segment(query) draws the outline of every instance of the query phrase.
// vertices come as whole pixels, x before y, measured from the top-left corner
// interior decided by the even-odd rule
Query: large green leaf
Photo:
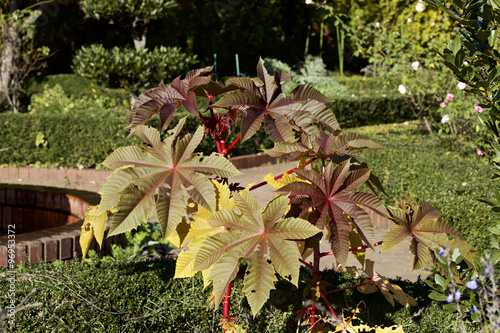
[[[298,285],[299,269],[299,255],[296,247],[291,244],[289,240],[309,238],[321,231],[305,220],[294,218],[283,218],[288,208],[289,198],[281,196],[270,202],[264,210],[257,204],[254,197],[248,192],[239,192],[233,197],[239,213],[232,210],[223,209],[210,215],[208,221],[213,228],[225,227],[226,231],[207,237],[196,254],[194,270],[204,270],[213,266],[209,278],[214,284],[213,294],[217,305],[223,297],[227,284],[231,282],[235,275],[242,259],[250,259],[244,281],[244,291],[252,310],[255,316],[267,299],[276,279],[275,272],[288,279],[294,284]],[[270,264],[267,259],[272,259]]]
[[[216,205],[214,187],[206,175],[213,175],[223,177],[231,177],[241,173],[224,157],[216,154],[203,159],[201,155],[193,153],[203,136],[203,129],[201,125],[194,134],[189,133],[181,138],[180,134],[184,121],[183,119],[175,129],[172,136],[168,137],[162,142],[158,130],[140,125],[136,129],[136,134],[144,140],[149,146],[145,148],[131,146],[118,149],[107,158],[103,163],[106,167],[118,169],[115,175],[109,177],[103,189],[102,204],[105,210],[113,208],[117,211],[113,218],[109,234],[112,235],[128,231],[138,226],[148,215],[156,201],[154,196],[158,195],[156,206],[157,214],[162,230],[163,237],[168,237],[180,222],[185,213],[186,201],[186,194],[203,207],[211,211]]]

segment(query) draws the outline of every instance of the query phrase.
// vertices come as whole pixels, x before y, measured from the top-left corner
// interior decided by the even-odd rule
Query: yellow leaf
[[[274,180],[275,176],[271,173],[270,173],[264,177],[264,181],[265,181],[270,185],[278,189],[288,184],[298,181],[305,181],[301,179],[296,177],[292,174],[285,173],[280,179]]]
[[[107,212],[101,213],[103,214],[98,214],[99,206],[90,206],[87,210],[86,214],[85,219],[82,225],[82,230],[80,238],[80,245],[82,249],[83,261],[86,256],[91,242],[94,236],[100,247],[102,247],[102,243],[106,226],[107,218],[108,220]]]

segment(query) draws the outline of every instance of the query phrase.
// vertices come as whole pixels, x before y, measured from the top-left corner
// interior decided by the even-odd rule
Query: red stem
[[[330,291],[327,292],[327,294],[329,294],[333,293],[350,289],[353,289],[363,285],[369,284],[374,281],[373,280],[373,279],[374,278],[370,279],[370,280],[360,284],[354,286],[348,287],[343,288]]]
[[[313,276],[318,277],[319,277],[320,267],[320,261],[321,257],[320,254],[319,245],[314,248],[313,265],[312,273],[313,271]],[[314,327],[316,323],[316,319],[315,316],[317,312],[317,310],[313,303],[311,307],[311,322],[310,327]]]
[[[241,139],[241,135],[238,135],[238,136],[233,142],[227,149],[227,151],[225,155],[226,158],[227,155],[234,147],[240,140]]]
[[[329,309],[336,321],[338,321],[338,318],[336,314],[330,304],[329,301],[328,301],[326,296],[322,293],[321,296],[327,305]]]
[[[302,259],[300,259],[298,260],[312,271],[313,270],[313,266],[308,263]]]
[[[275,177],[274,176],[274,180],[277,180],[283,177],[285,173],[290,174],[294,172],[294,171],[298,169],[298,167],[296,167],[282,174]],[[257,184],[253,186],[248,190],[250,191],[259,188],[267,184],[268,183],[264,181],[262,182]],[[312,163],[313,159],[312,159],[308,161],[303,165],[305,166],[311,163]]]
[[[365,245],[366,246],[362,246],[354,248],[350,248],[349,251],[358,251],[369,248],[369,246]],[[333,255],[333,252],[323,252],[319,255],[322,257],[326,256]],[[374,243],[374,246],[378,246],[382,244],[383,242],[382,241]]]
[[[227,319],[229,318],[230,306],[231,288],[232,283],[229,283],[226,290],[223,303],[223,319]],[[226,332],[225,328],[224,331],[225,332]]]
[[[218,153],[221,154],[222,151],[221,148],[220,142],[217,140],[216,139],[216,144]]]
[[[221,152],[219,153],[224,154],[225,157],[227,154],[227,150],[225,140],[220,140],[221,150]]]

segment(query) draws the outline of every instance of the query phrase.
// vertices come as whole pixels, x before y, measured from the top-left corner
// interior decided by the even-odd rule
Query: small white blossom
[[[423,12],[425,8],[424,3],[422,2],[418,2],[416,6],[415,7],[416,11],[421,12]]]
[[[441,123],[446,124],[444,123],[449,123],[450,121],[450,119],[448,115],[446,113],[446,116],[445,114],[441,120]]]
[[[411,23],[412,22],[411,18],[408,18],[407,21],[407,23]]]
[[[375,23],[375,24],[378,29],[380,27],[380,23],[378,22]]]
[[[401,83],[398,87],[398,91],[402,94],[406,94],[406,89]]]
[[[420,62],[416,61],[412,63],[411,66],[415,71],[418,71],[419,67],[419,63]]]
[[[312,4],[313,4],[313,0],[305,0],[305,2],[307,5]]]
[[[458,85],[457,84],[459,90],[464,90],[467,86],[467,84],[463,82],[459,82]]]

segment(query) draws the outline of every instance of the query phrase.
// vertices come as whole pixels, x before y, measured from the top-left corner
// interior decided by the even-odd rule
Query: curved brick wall
[[[16,235],[27,232],[38,231],[70,224],[84,220],[85,212],[89,204],[81,198],[67,193],[61,193],[61,191],[44,188],[2,187],[0,184],[0,234],[6,234],[9,225],[15,225]]]
[[[88,204],[98,204],[90,199],[81,196],[82,192],[70,195],[86,203],[56,195],[49,199],[46,194],[35,194],[9,189],[0,189],[0,202],[1,226],[0,235],[5,232],[8,224],[12,221],[24,233],[16,233],[16,264],[20,263],[27,256],[29,263],[50,262],[57,259],[66,260],[81,256],[81,249],[79,243],[81,228],[80,218],[84,216],[85,210]],[[89,169],[85,170],[56,168],[51,169],[43,168],[21,167],[23,168],[0,168],[0,184],[19,185],[33,185],[53,187],[68,190],[85,191],[97,193],[103,186],[107,177],[111,174],[112,170],[99,170]],[[264,154],[234,157],[229,160],[239,169],[246,169],[276,163],[277,159]],[[102,255],[110,254],[111,245],[120,242],[120,235],[107,238],[106,233],[101,250],[94,238],[89,248],[97,251]],[[7,236],[2,236],[0,240],[0,267],[7,267]],[[37,200],[44,209],[40,212],[30,205]],[[68,205],[72,213],[68,215],[63,215]]]

